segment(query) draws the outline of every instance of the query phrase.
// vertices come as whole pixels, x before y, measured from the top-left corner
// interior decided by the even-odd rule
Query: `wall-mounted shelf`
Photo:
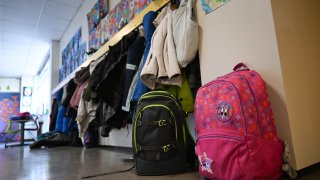
[[[144,15],[150,11],[157,11],[167,4],[171,0],[155,0],[149,4],[142,12],[137,15],[124,27],[117,33],[106,43],[96,52],[89,57],[84,63],[70,74],[62,81],[51,91],[51,95],[53,95],[60,89],[64,86],[72,79],[75,77],[75,73],[81,69],[81,67],[85,67],[89,65],[91,61],[98,59],[100,57],[105,54],[109,50],[109,46],[111,46],[115,44],[121,40],[123,36],[127,34],[135,29],[141,25],[143,20]]]

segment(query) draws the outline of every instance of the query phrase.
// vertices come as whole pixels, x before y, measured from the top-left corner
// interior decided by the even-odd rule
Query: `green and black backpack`
[[[187,115],[183,110],[180,101],[173,95],[170,92],[162,90],[155,90],[142,95],[138,102],[133,118],[134,122],[133,131],[133,152],[134,154],[136,174],[141,175],[160,175],[180,173],[188,169],[188,167],[193,166],[196,158],[194,150],[194,141],[189,131],[186,120]]]

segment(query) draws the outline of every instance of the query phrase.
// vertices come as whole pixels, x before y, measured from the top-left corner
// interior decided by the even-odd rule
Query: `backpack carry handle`
[[[233,69],[233,71],[249,70],[250,70],[247,66],[246,64],[245,66],[245,64],[241,62],[242,63],[238,63]]]

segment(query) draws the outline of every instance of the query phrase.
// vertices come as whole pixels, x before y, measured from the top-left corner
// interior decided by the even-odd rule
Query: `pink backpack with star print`
[[[258,73],[248,68],[245,64],[239,63],[235,67],[233,72],[218,78],[204,85],[198,90],[195,103],[195,119],[197,139],[196,147],[196,151],[199,161],[199,172],[204,178],[215,179],[235,180],[242,179],[279,179],[282,173],[282,161],[283,143],[277,136],[272,110],[270,104],[266,90],[266,86],[264,81]]]

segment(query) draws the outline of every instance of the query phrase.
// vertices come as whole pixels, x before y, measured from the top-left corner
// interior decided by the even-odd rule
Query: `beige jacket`
[[[168,13],[171,13],[172,11],[170,8],[171,3],[170,3],[166,5],[157,16],[155,20],[154,19],[153,24],[155,27],[159,27],[158,26]]]
[[[150,50],[144,66],[141,72],[140,76],[142,81],[148,88],[153,89],[155,88],[157,84],[176,85],[181,87],[182,83],[182,77],[180,69],[177,58],[176,51],[173,39],[172,20],[172,13],[168,13],[158,26],[153,35],[152,38]]]
[[[82,138],[87,130],[90,122],[94,120],[95,118],[96,112],[98,105],[98,103],[94,103],[94,100],[86,101],[82,98],[82,93],[79,105],[77,112],[76,123],[77,121],[79,132],[79,137]]]

